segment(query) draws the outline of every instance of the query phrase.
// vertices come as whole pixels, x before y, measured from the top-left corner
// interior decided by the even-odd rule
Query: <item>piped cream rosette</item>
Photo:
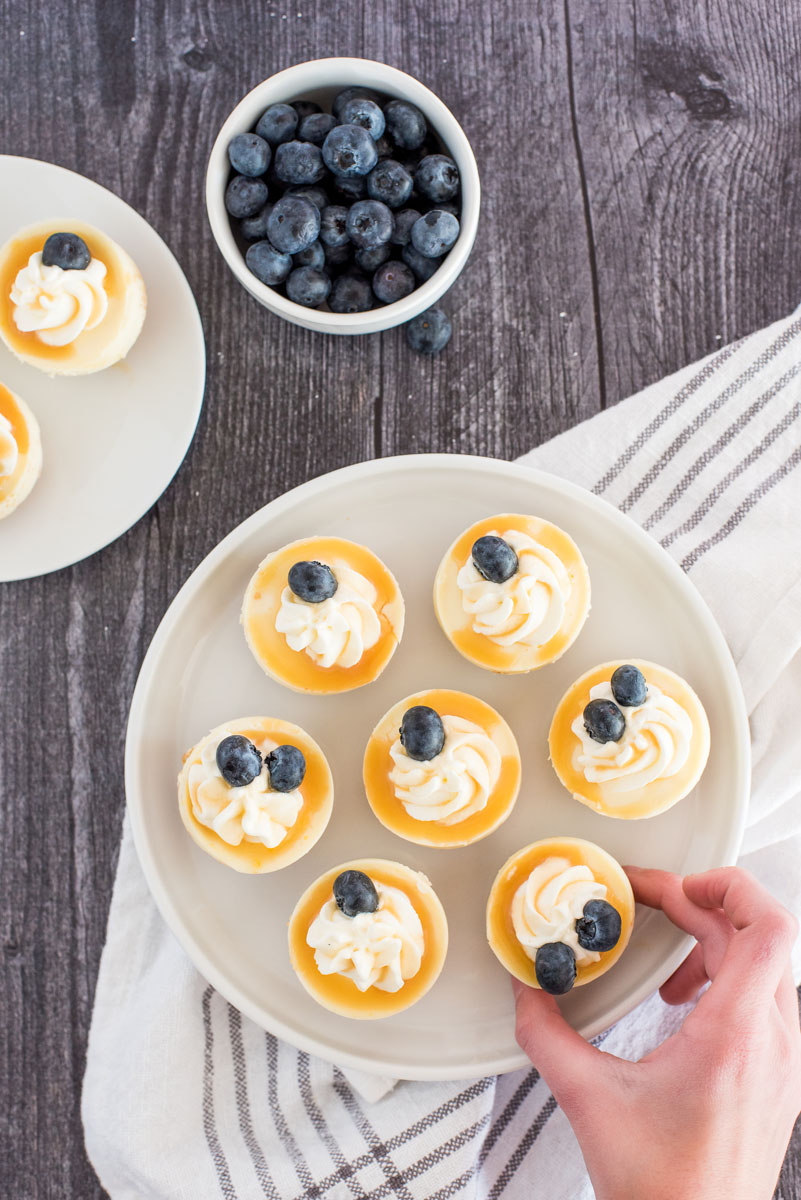
[[[42,464],[42,450],[39,426],[33,413],[23,400],[4,385],[0,383],[0,519],[7,517],[27,498],[40,475]]]

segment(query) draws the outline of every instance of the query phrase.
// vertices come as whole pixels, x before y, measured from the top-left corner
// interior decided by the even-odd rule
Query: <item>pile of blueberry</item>
[[[216,751],[216,763],[224,780],[232,787],[245,787],[260,775],[264,766],[268,771],[270,787],[274,791],[285,793],[295,790],[301,785],[306,771],[305,755],[295,746],[290,744],[279,745],[269,754],[263,758],[256,746],[243,735],[229,735],[221,740]]]
[[[589,900],[584,906],[582,917],[575,921],[576,938],[580,946],[587,950],[603,953],[613,949],[620,939],[622,924],[619,912],[605,900]],[[565,994],[574,986],[577,972],[576,958],[572,947],[562,941],[542,944],[537,950],[535,960],[535,971],[538,982],[542,990],[555,995]]]
[[[594,699],[587,704],[583,712],[584,725],[589,736],[599,743],[616,742],[620,741],[625,731],[626,723],[622,708],[640,706],[645,702],[648,692],[645,677],[638,668],[628,663],[617,668],[611,676],[611,688],[614,700]]]
[[[455,161],[442,151],[422,112],[407,101],[386,98],[366,88],[350,86],[335,96],[330,114],[311,101],[272,104],[260,117],[254,132],[236,135],[227,148],[234,173],[226,188],[225,205],[247,247],[245,258],[250,271],[263,283],[278,288],[293,302],[316,309],[326,304],[335,313],[356,313],[399,301],[432,276],[460,235],[460,177]],[[419,349],[427,350],[444,335],[443,313],[418,330]]]

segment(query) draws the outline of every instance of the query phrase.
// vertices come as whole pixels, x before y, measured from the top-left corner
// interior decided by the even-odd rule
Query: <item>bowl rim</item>
[[[470,142],[453,113],[433,91],[407,73],[376,60],[348,57],[330,57],[299,62],[266,78],[249,91],[230,112],[216,136],[208,160],[205,185],[207,215],[216,244],[228,266],[241,285],[268,310],[292,323],[321,332],[348,334],[375,332],[403,324],[432,306],[450,288],[466,264],[476,236],[480,206],[480,183],[477,164]],[[306,308],[293,302],[257,279],[249,270],[233,235],[230,219],[224,205],[224,184],[230,170],[227,154],[228,143],[235,134],[251,130],[261,110],[270,104],[299,98],[298,92],[338,86],[367,86],[410,101],[421,109],[459,168],[462,186],[461,232],[436,273],[404,299],[358,314],[341,314]]]

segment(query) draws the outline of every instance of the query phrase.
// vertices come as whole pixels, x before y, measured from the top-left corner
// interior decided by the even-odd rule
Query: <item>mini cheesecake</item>
[[[448,928],[444,909],[425,875],[399,863],[381,859],[365,859],[342,864],[319,877],[300,898],[290,919],[288,931],[290,961],[304,988],[324,1007],[341,1015],[357,1019],[374,1019],[396,1014],[418,1001],[433,986],[442,968],[448,947]]]
[[[74,219],[58,219],[34,224],[16,233],[0,250],[0,338],[18,359],[51,375],[81,375],[100,371],[124,358],[139,336],[146,312],[146,291],[140,272],[124,249],[95,227]]]
[[[212,730],[186,754],[178,779],[178,801],[182,823],[198,846],[220,862],[242,873],[257,874],[271,872],[297,861],[313,847],[327,826],[332,810],[334,790],[331,772],[324,754],[315,741],[298,726],[276,718],[250,717],[230,721]]]
[[[532,843],[511,856],[499,871],[491,889],[486,909],[487,935],[492,950],[504,967],[525,984],[559,995],[600,977],[619,959],[629,941],[634,921],[634,897],[627,875],[612,856],[592,842],[570,837],[554,837]]]
[[[590,608],[590,582],[586,564],[573,539],[558,527],[537,517],[517,514],[500,514],[477,522],[458,537],[443,558],[436,575],[434,587],[434,607],[439,624],[455,648],[473,664],[500,673],[526,673],[556,660],[571,646],[581,630]]]
[[[385,668],[400,641],[404,624],[404,603],[397,581],[382,561],[366,547],[338,537],[316,536],[293,542],[266,556],[252,577],[244,598],[241,619],[248,644],[260,667],[276,681],[298,692],[325,694],[346,692],[374,681]]]
[[[410,695],[388,711],[373,731],[364,757],[363,776],[368,801],[377,818],[392,832],[412,842],[435,847],[464,846],[484,838],[500,826],[512,812],[519,790],[521,775],[520,755],[515,737],[504,719],[484,701],[462,692],[438,689]]]
[[[690,793],[700,779],[710,750],[709,720],[697,695],[683,679],[666,668],[641,660],[607,662],[587,672],[570,687],[556,708],[549,734],[550,759],[560,780],[576,799],[606,816],[633,819],[653,816],[665,811]]]
[[[41,472],[42,460],[42,449],[38,422],[25,402],[4,385],[0,383],[0,519],[8,517],[29,495]]]

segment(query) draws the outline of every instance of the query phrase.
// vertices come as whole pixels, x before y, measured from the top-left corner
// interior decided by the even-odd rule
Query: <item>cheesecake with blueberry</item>
[[[473,664],[500,673],[525,673],[557,660],[571,645],[581,630],[590,608],[590,582],[586,564],[575,542],[562,529],[538,517],[516,514],[502,514],[478,521],[458,537],[446,553],[437,572],[434,587],[434,607],[439,624],[455,648]]]
[[[355,689],[376,679],[392,657],[403,633],[405,607],[399,586],[386,565],[368,548],[339,537],[315,536],[293,542],[268,555],[258,567],[246,590],[241,617],[247,642],[258,663],[269,676],[296,691],[310,693],[337,693]]]
[[[701,701],[688,683],[674,672],[650,662],[635,660],[602,664],[587,672],[570,687],[555,711],[549,734],[550,759],[560,780],[576,799],[606,816],[631,819],[649,817],[665,811],[692,791],[704,771],[710,748],[709,723]]]
[[[256,874],[267,873],[289,865],[307,853],[321,836],[331,815],[334,793],[332,776],[326,757],[316,742],[300,727],[277,718],[251,717],[229,721],[211,731],[186,754],[178,779],[178,801],[182,823],[198,846],[220,862],[242,873]]]
[[[625,872],[611,855],[593,843],[573,837],[555,837],[532,843],[511,856],[497,874],[486,905],[487,935],[491,948],[503,966],[522,982],[557,996],[602,976],[619,959],[630,939],[634,921],[634,896]]]
[[[431,988],[441,971],[448,947],[448,928],[444,909],[425,875],[397,862],[380,859],[364,859],[343,864],[321,875],[301,896],[290,919],[288,933],[291,963],[301,983],[314,999],[333,1012],[356,1019],[376,1019],[397,1013],[413,1005]]]
[[[0,338],[17,358],[52,375],[86,375],[107,368],[125,357],[139,336],[146,312],[146,291],[140,272],[126,251],[104,233],[84,222],[70,219],[45,221],[20,230],[0,250]]]
[[[40,475],[42,463],[42,451],[39,427],[36,418],[25,402],[0,382],[0,519],[7,517],[27,498]]]
[[[377,819],[395,834],[419,844],[440,847],[464,846],[482,839],[499,827],[510,815],[518,794],[521,776],[520,754],[514,735],[500,714],[479,698],[457,691],[437,689],[411,695],[392,707],[379,722],[369,740],[364,759],[363,776],[367,798]]]

